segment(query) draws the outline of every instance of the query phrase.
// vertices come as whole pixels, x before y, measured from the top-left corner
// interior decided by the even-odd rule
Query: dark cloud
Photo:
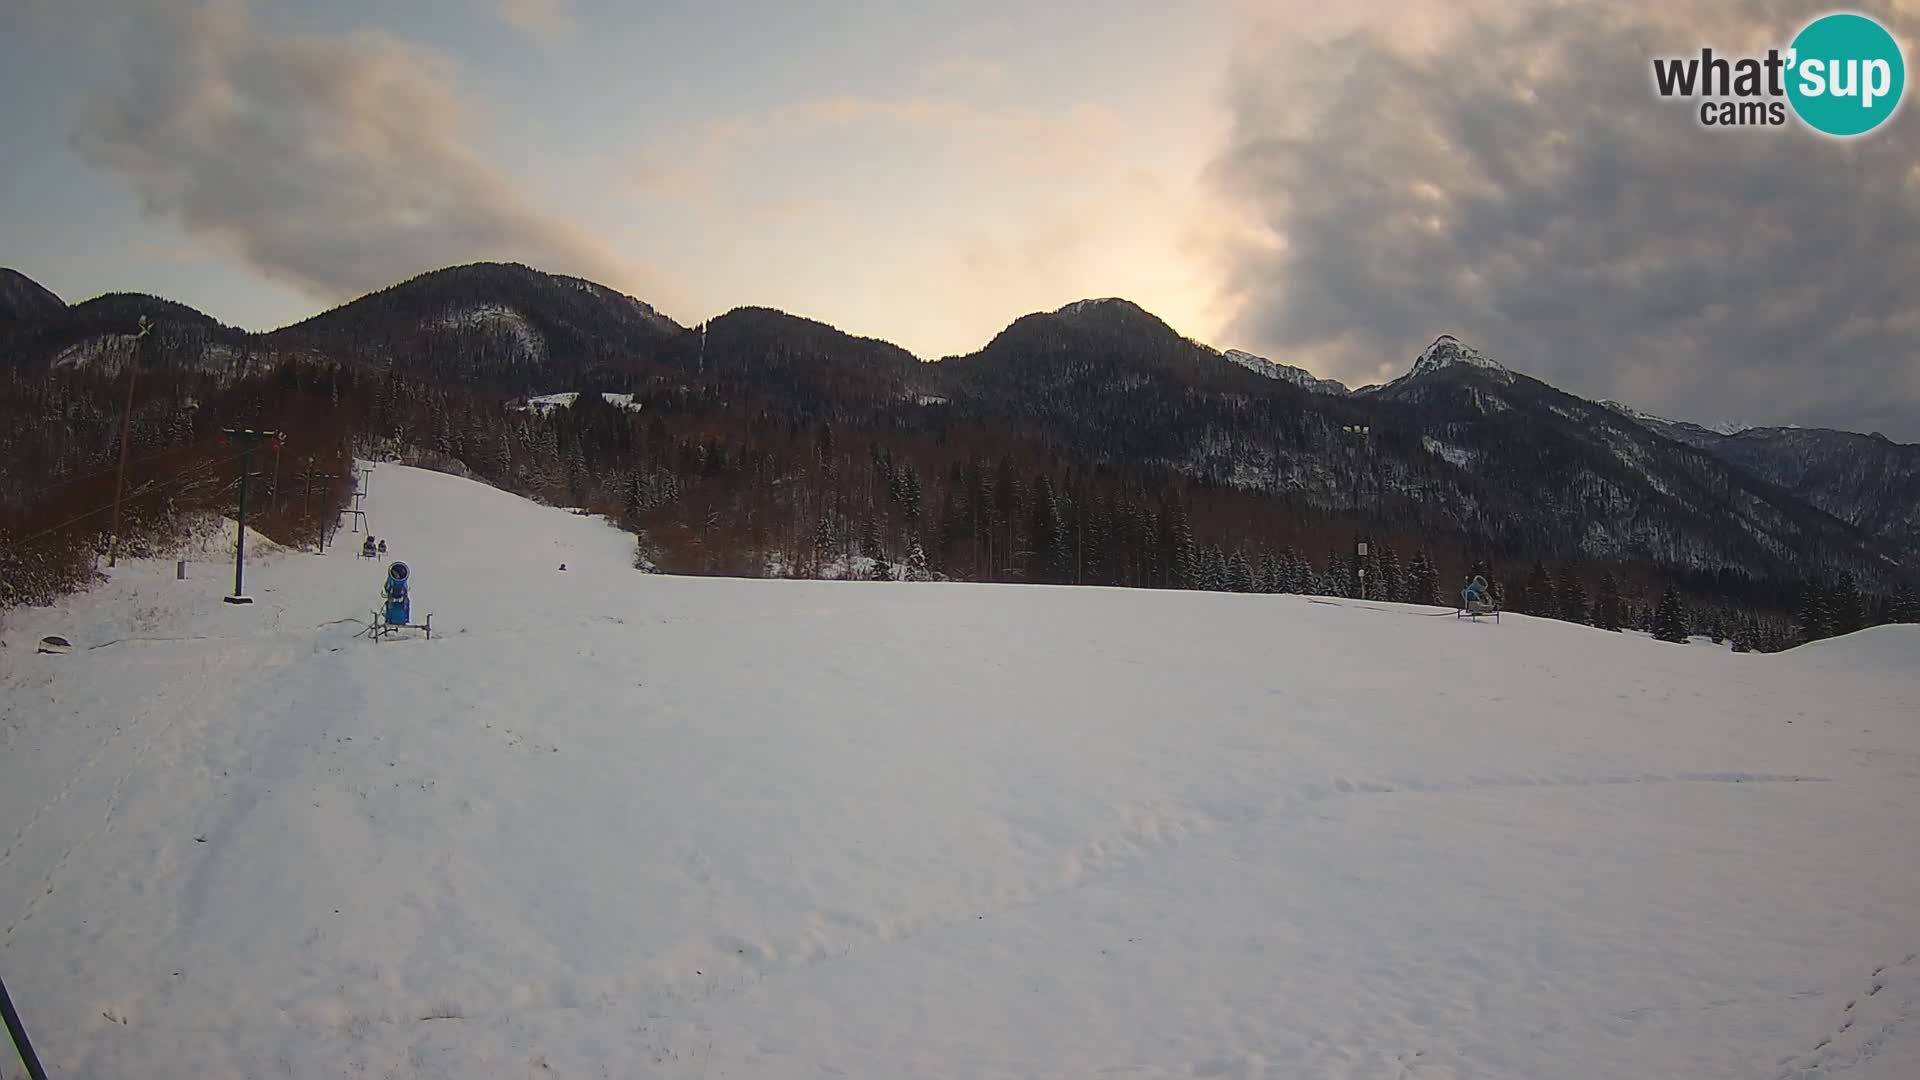
[[[146,13],[128,52],[129,78],[121,89],[87,103],[75,122],[73,143],[84,159],[125,175],[150,214],[178,220],[190,236],[236,253],[261,272],[330,300],[374,289],[438,266],[483,259],[516,260],[655,296],[653,280],[581,229],[540,209],[467,143],[474,116],[445,61],[431,53],[376,31],[334,36],[282,32],[256,23],[243,0],[210,1]]]
[[[1235,252],[1230,277],[1241,307],[1235,336],[1275,357],[1354,380],[1399,372],[1431,337],[1450,331],[1524,371],[1573,391],[1690,418],[1839,425],[1920,441],[1920,123],[1910,100],[1889,125],[1862,140],[1829,140],[1802,128],[1704,130],[1690,104],[1656,99],[1649,70],[1652,56],[1781,47],[1813,13],[1798,4],[1664,4],[1629,13],[1613,5],[1539,5],[1512,17],[1462,16],[1454,39],[1438,48],[1396,42],[1391,19],[1311,47],[1256,36],[1233,67],[1234,134],[1214,176],[1273,233],[1274,242]],[[1864,6],[1908,42],[1920,20],[1913,7]]]

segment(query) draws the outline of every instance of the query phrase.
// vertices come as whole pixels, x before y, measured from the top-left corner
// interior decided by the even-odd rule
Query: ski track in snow
[[[668,579],[632,573],[628,538],[603,526],[431,473],[382,466],[368,502],[375,526],[415,568],[415,611],[438,610],[433,642],[356,640],[380,570],[342,550],[263,564],[252,610],[219,606],[217,568],[184,585],[154,564],[53,611],[11,614],[0,684],[0,820],[16,821],[0,854],[0,964],[55,1075],[338,1076],[776,1075],[1494,1077],[1661,1075],[1890,1080],[1918,1075],[1915,889],[1911,639],[1866,635],[1776,657],[1744,657],[1525,619],[1475,626],[1406,606],[1097,590]],[[67,657],[34,656],[23,644],[56,628],[83,646]]]

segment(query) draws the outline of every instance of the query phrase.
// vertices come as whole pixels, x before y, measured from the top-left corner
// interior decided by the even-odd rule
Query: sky
[[[246,329],[272,329],[431,268],[501,258],[611,284],[688,325],[746,303],[779,307],[936,358],[975,350],[1016,317],[1086,297],[1127,296],[1198,341],[1251,351],[1357,385],[1394,377],[1443,332],[1568,391],[1698,421],[1836,426],[1920,439],[1920,121],[1909,106],[1865,138],[1832,140],[1800,127],[1713,131],[1651,89],[1652,56],[1781,47],[1824,6],[1772,0],[1587,5],[1548,0],[1201,0],[1189,6],[1131,0],[631,3],[618,0],[341,0],[0,0],[0,259],[73,301],[119,289],[162,294]],[[1888,27],[1913,57],[1920,0],[1855,4]]]

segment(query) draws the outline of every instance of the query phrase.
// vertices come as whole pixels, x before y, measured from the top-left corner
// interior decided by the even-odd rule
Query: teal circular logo
[[[1904,92],[1904,59],[1893,36],[1874,20],[1857,14],[1839,13],[1823,16],[1804,27],[1791,44],[1787,95],[1797,115],[1808,125],[1825,134],[1844,137],[1863,134],[1879,126],[1893,114]]]

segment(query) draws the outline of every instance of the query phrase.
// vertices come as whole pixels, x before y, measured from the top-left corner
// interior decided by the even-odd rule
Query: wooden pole
[[[29,1040],[23,1024],[6,990],[4,983],[0,981],[0,1013],[31,1080],[47,1080],[47,1075]]]

